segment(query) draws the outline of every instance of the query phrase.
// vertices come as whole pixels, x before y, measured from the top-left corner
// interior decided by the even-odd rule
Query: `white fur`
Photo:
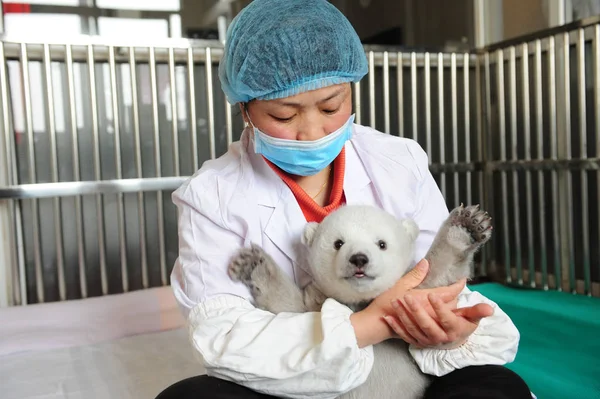
[[[372,299],[392,286],[404,274],[410,269],[414,251],[414,242],[418,233],[418,228],[412,220],[399,221],[380,209],[368,206],[344,206],[324,219],[320,225],[310,224],[305,230],[303,242],[308,248],[308,264],[316,285],[329,296],[345,304],[359,304]],[[352,278],[355,267],[349,262],[350,256],[363,253],[369,260],[365,268],[366,277]],[[337,249],[333,246],[337,240],[344,241],[342,247]],[[379,246],[380,241],[385,243],[386,247],[383,251]]]
[[[286,276],[270,257],[258,246],[242,249],[230,263],[229,272],[232,279],[243,282],[250,288],[258,307],[275,313],[287,311],[318,311],[326,298],[332,298],[356,310],[366,305],[377,296],[388,289],[411,268],[414,255],[414,244],[419,232],[417,224],[409,219],[399,220],[375,206],[343,206],[329,215],[320,224],[308,222],[301,239],[308,251],[307,258],[313,281],[302,291]],[[470,276],[473,253],[491,237],[490,217],[476,206],[465,208],[461,206],[453,210],[438,232],[426,257],[430,264],[430,272],[420,287],[431,287],[445,285]],[[375,361],[372,371],[364,384],[341,396],[341,398],[415,399],[421,397],[431,378],[421,372],[409,353],[406,343],[398,339],[386,341],[374,346]]]

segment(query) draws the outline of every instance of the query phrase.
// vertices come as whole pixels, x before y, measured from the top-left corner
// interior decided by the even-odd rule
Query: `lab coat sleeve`
[[[421,349],[411,346],[409,350],[421,370],[425,373],[438,376],[442,376],[456,369],[478,365],[502,365],[512,362],[516,357],[520,336],[519,332],[506,313],[502,311],[498,305],[477,292],[470,291],[466,286],[458,299],[458,308],[473,306],[479,303],[488,303],[494,310],[494,314],[481,320],[476,330],[463,345],[454,349],[443,349],[427,348]]]
[[[493,315],[481,320],[478,327],[465,344],[453,350],[429,348],[419,349],[411,346],[410,352],[423,372],[439,376],[444,375],[456,369],[474,365],[501,365],[512,362],[516,356],[520,336],[518,330],[507,314],[500,309],[498,305],[477,292],[471,292],[466,286],[459,298],[457,307],[469,307],[481,303],[487,303],[495,309]],[[414,219],[420,227],[421,232],[417,241],[415,257],[415,263],[422,259],[430,247],[439,228],[449,214],[444,198],[428,168],[427,155],[417,143],[411,149],[421,176],[421,181],[416,193],[416,201],[417,205]]]
[[[260,392],[280,397],[299,398],[333,398],[363,383],[370,372],[373,362],[372,347],[359,349],[354,331],[349,319],[352,310],[333,300],[326,301],[319,312],[298,314],[288,313],[273,314],[256,308],[251,303],[247,289],[239,283],[232,282],[225,272],[230,258],[243,243],[242,234],[227,229],[219,215],[219,210],[210,205],[209,200],[183,189],[174,195],[174,201],[179,209],[179,255],[172,274],[172,284],[175,295],[187,318],[190,340],[206,369],[207,374],[229,380]]]

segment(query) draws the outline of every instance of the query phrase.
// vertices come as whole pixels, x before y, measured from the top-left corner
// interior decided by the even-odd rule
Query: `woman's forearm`
[[[355,331],[357,341],[359,348],[377,344],[392,337],[393,331],[383,319],[384,313],[377,308],[369,307],[361,311],[353,313],[350,317],[350,321]]]

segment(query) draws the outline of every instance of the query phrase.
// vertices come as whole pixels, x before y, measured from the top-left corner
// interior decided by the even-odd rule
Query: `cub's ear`
[[[307,223],[303,231],[302,238],[301,240],[304,245],[309,246],[311,245],[314,238],[315,233],[319,224],[316,222],[311,222]]]
[[[417,237],[419,233],[419,228],[415,221],[411,219],[402,219],[401,223],[405,230],[408,236],[412,241],[416,240]]]

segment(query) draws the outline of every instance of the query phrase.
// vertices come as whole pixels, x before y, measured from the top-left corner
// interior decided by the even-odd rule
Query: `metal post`
[[[503,28],[503,7],[502,0],[475,0],[474,5],[474,27],[475,47],[480,48],[493,43],[501,41],[504,35]]]
[[[0,308],[8,306],[12,304],[14,295],[12,290],[13,272],[15,261],[13,253],[14,247],[11,233],[13,222],[10,207],[10,200],[8,201],[0,201]],[[0,187],[11,185],[11,156],[9,140],[10,134],[8,103],[8,82],[4,54],[3,43],[0,41],[0,119],[3,123],[0,123]],[[0,32],[2,27],[0,24]]]
[[[5,33],[4,30],[4,25],[5,27],[4,20],[4,15],[3,6],[3,2],[0,0],[0,34]]]
[[[556,41],[557,49],[555,57],[556,67],[556,123],[558,127],[557,132],[557,155],[559,160],[566,160],[571,158],[571,117],[570,94],[571,90],[569,77],[570,71],[569,65],[570,49],[570,36],[568,32],[557,37]],[[556,276],[558,285],[562,286],[563,290],[569,291],[574,290],[573,276],[571,272],[572,267],[572,238],[570,233],[572,229],[572,205],[571,200],[572,186],[571,171],[561,169],[558,173],[558,201],[559,237],[561,276]]]

